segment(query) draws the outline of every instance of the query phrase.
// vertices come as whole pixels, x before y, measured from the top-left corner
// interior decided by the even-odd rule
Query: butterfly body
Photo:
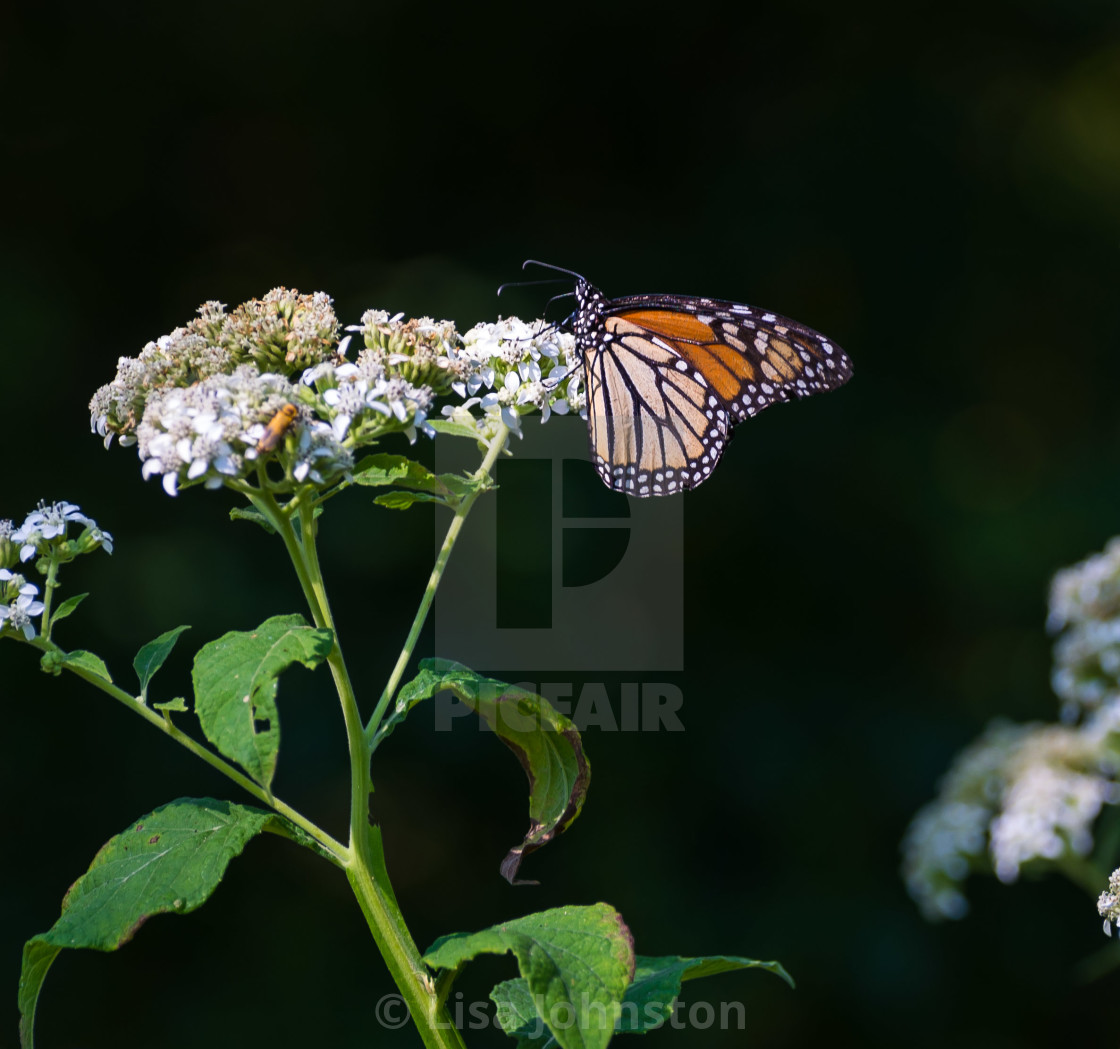
[[[670,295],[635,295],[611,299],[577,275],[575,293],[577,308],[570,321],[586,382],[590,444],[593,462],[607,487],[638,497],[669,495],[696,487],[710,476],[736,425],[776,402],[806,397],[844,384],[852,374],[851,361],[830,339],[796,321],[747,305],[701,297]]]

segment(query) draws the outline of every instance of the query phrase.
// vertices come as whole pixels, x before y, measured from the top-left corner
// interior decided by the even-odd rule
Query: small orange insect
[[[292,403],[283,405],[267,425],[266,431],[258,443],[256,450],[260,455],[273,451],[279,444],[284,435],[298,416],[298,408]]]

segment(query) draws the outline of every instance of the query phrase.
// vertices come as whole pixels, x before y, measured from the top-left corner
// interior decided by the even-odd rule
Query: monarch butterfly
[[[591,456],[601,478],[610,489],[639,497],[662,496],[694,488],[709,477],[738,423],[776,402],[802,398],[843,385],[852,375],[851,359],[832,341],[811,328],[771,312],[731,302],[691,296],[644,294],[609,299],[577,273],[531,260],[525,264],[541,265],[575,277],[576,309],[563,325],[573,331],[586,382]]]
[[[280,408],[266,426],[265,432],[258,442],[256,450],[259,455],[270,452],[276,448],[286,432],[294,422],[298,414],[298,408],[293,403],[288,403]]]

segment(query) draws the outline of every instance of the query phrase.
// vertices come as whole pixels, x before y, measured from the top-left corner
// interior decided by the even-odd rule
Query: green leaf
[[[776,974],[793,987],[793,980],[779,963],[729,956],[711,956],[698,958],[637,956],[634,975],[623,999],[615,1033],[644,1033],[660,1026],[671,1017],[683,981],[735,970],[757,968]],[[489,994],[496,1006],[498,1024],[525,1049],[544,1049],[551,1037],[542,1020],[527,981],[523,977],[497,984]]]
[[[354,484],[369,486],[384,486],[391,485],[423,491],[434,492],[436,488],[436,476],[421,464],[400,455],[377,453],[363,458],[355,467],[352,475]]]
[[[296,661],[312,669],[329,656],[334,644],[331,630],[308,627],[300,614],[272,617],[252,632],[230,632],[203,647],[195,657],[192,675],[195,692],[195,708],[206,736],[223,755],[237,762],[267,790],[274,775],[280,739],[280,727],[275,701],[279,674]]]
[[[556,1044],[555,1038],[546,1026],[538,1011],[527,981],[519,977],[496,984],[488,995],[495,1004],[497,1022],[505,1032],[516,1040],[522,1049],[545,1049]]]
[[[440,938],[422,959],[433,968],[454,969],[480,953],[513,953],[535,1009],[563,1049],[604,1049],[611,1037],[621,1009],[621,1002],[635,970],[632,937],[618,912],[604,902],[590,906],[570,906],[536,913],[471,934],[459,933]]]
[[[385,493],[374,498],[374,503],[391,509],[404,510],[419,502],[437,502],[454,508],[457,502],[451,490],[426,467],[403,456],[384,453],[379,453],[365,457],[356,467],[353,475],[354,483],[373,487],[390,486],[405,490]]]
[[[438,475],[440,483],[445,487],[460,501],[467,495],[476,491],[483,491],[497,487],[488,474],[478,477],[449,473]]]
[[[277,534],[276,529],[265,515],[254,508],[247,508],[233,507],[229,512],[230,520],[244,520],[258,525],[269,535]],[[313,508],[313,519],[317,519],[323,511],[324,506],[318,505]]]
[[[473,439],[481,445],[485,444],[478,430],[470,425],[451,420],[440,420],[430,419],[426,421],[439,433]]]
[[[156,673],[160,669],[174,647],[180,635],[191,627],[183,625],[163,633],[140,649],[133,663],[141,687],[140,701],[147,703],[147,686]]]
[[[81,668],[111,683],[112,679],[109,670],[101,658],[86,650],[77,650],[67,654],[64,661],[64,665],[73,668]]]
[[[393,491],[376,496],[373,501],[377,504],[391,509],[404,510],[416,503],[425,502],[444,503],[444,499],[429,493],[409,491]]]
[[[568,828],[581,811],[590,780],[590,766],[584,754],[580,734],[571,721],[553,708],[543,697],[478,674],[463,665],[447,660],[421,660],[419,675],[399,690],[392,713],[375,736],[375,747],[398,726],[417,703],[447,689],[481,716],[522,764],[530,784],[530,828],[521,844],[510,850],[500,867],[501,874],[513,884],[525,884],[516,878],[523,856],[541,847]]]
[[[39,994],[48,969],[62,948],[88,948],[112,952],[127,942],[150,916],[162,913],[185,914],[201,906],[219,884],[230,861],[241,852],[246,842],[271,823],[288,824],[270,812],[206,798],[180,799],[156,809],[127,830],[109,840],[96,855],[88,871],[75,882],[63,899],[61,916],[49,931],[29,939],[24,948],[19,993],[21,1045],[26,1049],[33,1046],[33,1024]]]
[[[67,617],[72,614],[83,600],[90,595],[87,593],[71,596],[59,606],[51,615],[51,622],[54,623]]]
[[[153,709],[163,712],[185,712],[189,709],[184,698],[177,697],[169,701],[156,703],[153,704]]]
[[[407,490],[378,495],[373,502],[392,509],[405,509],[418,502],[439,502],[454,510],[463,497],[472,492],[494,486],[489,477],[477,478],[450,473],[437,476],[422,465],[403,456],[380,453],[365,458],[356,467],[353,476],[355,483],[368,486],[390,486]]]
[[[713,956],[690,958],[676,956],[650,957],[638,956],[634,978],[626,994],[618,1027],[619,1033],[642,1033],[660,1026],[672,1015],[675,999],[679,996],[682,982],[729,971],[757,968],[777,975],[793,987],[793,980],[780,964],[732,956]]]
[[[276,535],[276,529],[262,513],[254,508],[249,508],[233,507],[229,512],[230,520],[245,520],[257,524],[269,534]]]

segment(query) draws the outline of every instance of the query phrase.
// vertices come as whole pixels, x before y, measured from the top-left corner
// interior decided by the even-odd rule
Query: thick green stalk
[[[437,1002],[433,981],[407,928],[390,883],[376,834],[368,825],[368,802],[373,789],[369,766],[369,752],[356,699],[335,628],[317,554],[314,509],[309,499],[299,506],[301,533],[297,539],[287,514],[270,498],[261,500],[257,507],[269,518],[285,542],[316,625],[331,629],[336,638],[328,661],[342,708],[347,735],[351,772],[350,842],[344,865],[348,879],[376,943],[425,1044],[430,1049],[463,1049],[463,1042],[445,1010]]]
[[[416,645],[450,555],[467,516],[481,489],[472,490],[457,507],[406,641],[376,710],[364,730],[333,620],[317,554],[313,500],[304,499],[298,507],[301,532],[297,538],[290,517],[291,507],[281,508],[262,483],[262,491],[249,498],[276,529],[285,544],[316,625],[329,628],[335,635],[335,643],[328,660],[344,714],[351,767],[350,843],[344,864],[349,882],[373,936],[424,1043],[430,1049],[463,1049],[464,1043],[438,996],[435,984],[406,925],[390,883],[376,830],[368,826],[368,801],[373,789],[370,773],[370,741],[396,691]],[[491,441],[475,479],[488,477],[509,436],[503,424]]]
[[[465,1049],[463,1039],[443,1005],[438,1000],[434,981],[421,959],[420,953],[409,933],[392,892],[381,885],[375,871],[361,864],[351,864],[347,869],[347,876],[367,922],[425,1046],[429,1049]]]
[[[482,488],[475,488],[466,495],[460,503],[450,524],[409,633],[383,693],[366,727],[365,734],[367,740],[371,742],[393,698],[411,658],[428,615],[444,571],[467,516],[481,492]],[[488,477],[509,436],[509,430],[503,422],[489,444],[485,458],[473,477],[479,480]]]

